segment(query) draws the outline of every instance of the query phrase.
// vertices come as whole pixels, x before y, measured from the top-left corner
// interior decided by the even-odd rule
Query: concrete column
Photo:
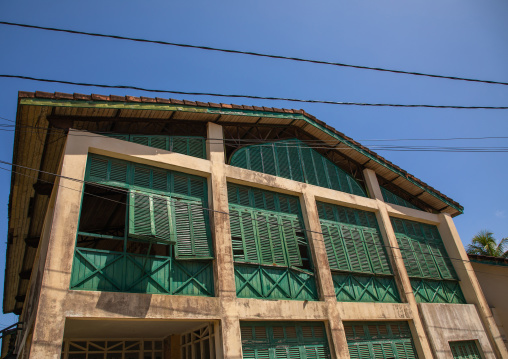
[[[424,358],[434,358],[423,324],[418,312],[418,308],[411,285],[401,254],[390,219],[388,211],[383,199],[380,187],[375,172],[369,169],[364,169],[364,175],[369,192],[373,198],[377,200],[378,206],[378,212],[376,212],[376,216],[392,267],[402,300],[408,303],[411,311],[412,322],[409,323],[419,357]]]
[[[81,194],[83,183],[59,177],[55,183],[56,195],[53,220],[47,234],[41,238],[41,245],[45,247],[46,254],[43,268],[40,295],[34,325],[32,341],[29,358],[46,359],[60,359],[65,321],[66,294],[69,288],[74,249],[81,201]],[[82,166],[76,164],[77,160],[73,158],[74,148],[71,142],[67,142],[64,152],[60,173],[64,177],[83,179],[86,159],[84,155]]]
[[[335,291],[322,233],[316,202],[314,195],[304,191],[301,198],[301,205],[306,229],[308,230],[307,235],[311,251],[314,268],[320,299],[327,304],[327,313],[329,325],[328,336],[330,340],[330,349],[336,358],[349,358],[349,353],[347,347],[347,343],[343,324],[338,311]]]
[[[214,244],[215,262],[215,294],[220,298],[221,316],[221,334],[222,340],[221,344],[222,349],[217,352],[222,352],[225,359],[239,359],[242,355],[240,324],[237,316],[230,313],[236,297],[236,292],[230,226],[225,163],[225,157],[222,126],[212,123],[208,123],[208,137],[215,140],[207,140],[207,156],[211,163],[211,174],[209,184],[210,207],[215,211],[211,213]]]
[[[467,302],[475,305],[495,354],[497,358],[508,358],[508,351],[502,339],[500,331],[496,324],[492,313],[484,296],[478,281],[453,221],[450,215],[444,213],[439,215],[440,222],[438,229],[443,240],[448,255],[459,260],[451,260],[459,278],[462,291]]]

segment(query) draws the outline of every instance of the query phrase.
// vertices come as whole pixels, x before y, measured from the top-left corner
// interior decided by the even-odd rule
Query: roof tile
[[[463,208],[462,206],[437,190],[415,177],[391,162],[328,125],[324,122],[309,114],[303,110],[291,109],[283,109],[264,107],[227,104],[207,103],[184,100],[155,98],[126,96],[125,97],[113,95],[108,96],[100,95],[87,95],[75,93],[73,95],[57,92],[53,94],[51,93],[38,91],[34,93],[32,92],[19,91],[18,98],[48,98],[69,99],[89,101],[93,99],[103,101],[128,102],[173,103],[171,104],[218,108],[239,108],[253,111],[276,112],[280,112],[297,114],[301,114],[305,116],[354,144],[380,161],[390,166],[397,171],[398,171],[405,177],[417,183],[445,199],[459,208]]]

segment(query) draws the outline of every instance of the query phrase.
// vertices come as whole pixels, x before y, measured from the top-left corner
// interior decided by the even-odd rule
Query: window
[[[318,152],[309,147],[297,139],[286,140],[243,147],[234,152],[230,161],[231,165],[290,179],[361,196],[366,197],[365,191],[362,187],[354,178]]]
[[[352,359],[370,359],[374,358],[383,359],[416,359],[417,355],[414,346],[409,326],[406,322],[355,322],[351,323],[345,322],[344,326],[350,357]]]
[[[388,203],[399,205],[414,209],[420,210],[420,208],[419,208],[408,201],[399,196],[395,194],[383,187],[380,187],[384,201]]]
[[[243,359],[250,359],[284,358],[299,359],[330,359],[330,354],[324,324],[320,322],[279,322],[275,323],[265,322],[241,322],[241,330]]]
[[[64,342],[61,359],[137,359],[141,358],[146,359],[163,359],[163,344],[162,340],[133,339],[123,340],[113,339],[115,340],[89,340],[71,339]]]
[[[182,334],[181,337],[181,359],[215,359],[215,336],[213,324],[208,324],[199,328]]]
[[[213,282],[211,264],[213,257],[207,208],[206,179],[94,155],[90,155],[87,167],[72,279],[72,289],[122,291],[198,295],[212,295]],[[189,261],[200,261],[196,265]]]
[[[381,234],[379,230],[376,218],[374,213],[325,203],[316,202],[329,263],[332,273],[338,301],[361,301],[400,302],[400,300]]]
[[[315,282],[305,230],[302,220],[298,198],[253,188],[228,184],[228,196],[233,253],[237,286],[237,296],[244,297],[314,300],[316,296]]]
[[[205,138],[194,136],[172,136],[150,135],[120,134],[104,134],[108,136],[127,141],[136,143],[147,146],[161,149],[191,156],[205,159],[206,157]]]
[[[476,341],[473,340],[469,341],[461,341],[449,342],[452,353],[454,359],[481,359],[482,357],[478,348]]]
[[[417,302],[460,303],[465,303],[465,301],[455,271],[443,243],[436,226],[395,218],[391,218],[392,223],[404,263],[414,291]]]

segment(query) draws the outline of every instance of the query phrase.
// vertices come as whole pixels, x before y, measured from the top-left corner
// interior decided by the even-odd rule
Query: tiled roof
[[[401,173],[402,176],[415,182],[424,188],[448,201],[463,212],[463,208],[460,204],[409,173],[346,135],[301,109],[286,109],[230,104],[206,102],[159,98],[126,96],[91,94],[89,95],[76,93],[72,94],[58,92],[52,93],[39,91],[33,92],[20,91],[18,98],[25,98],[59,99],[66,100],[91,101],[125,102],[142,103],[167,104],[172,104],[196,107],[213,108],[234,109],[252,111],[258,111],[278,113],[299,114],[304,116],[350,142],[357,147],[368,153],[375,158],[389,167]]]

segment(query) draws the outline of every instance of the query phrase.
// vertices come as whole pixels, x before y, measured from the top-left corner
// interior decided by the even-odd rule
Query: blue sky
[[[0,20],[46,26],[194,44],[405,70],[508,82],[508,2],[503,0],[351,1],[219,1],[151,2],[119,1],[22,1],[0,1]],[[188,91],[245,94],[339,101],[416,104],[508,106],[508,86],[480,84],[418,77],[219,53],[17,28],[0,25],[0,73],[117,85],[121,84]],[[463,205],[466,212],[454,220],[465,245],[479,229],[491,229],[499,239],[508,235],[507,153],[464,153],[390,152],[378,151],[383,156]],[[508,110],[461,110],[372,108],[184,96],[185,99],[303,109],[355,139],[367,145],[376,143],[361,140],[382,139],[508,136]],[[96,89],[0,78],[0,116],[15,120],[18,90],[153,96],[137,91]],[[0,241],[0,268],[4,268],[7,230],[7,208],[10,174],[3,171],[0,175],[0,232],[4,239]],[[396,144],[465,146],[507,146],[508,140],[485,141],[405,142]],[[13,132],[1,131],[0,136],[0,160],[12,160]],[[15,316],[0,316],[0,328],[15,321]],[[161,97],[183,98],[175,95],[157,95]]]

